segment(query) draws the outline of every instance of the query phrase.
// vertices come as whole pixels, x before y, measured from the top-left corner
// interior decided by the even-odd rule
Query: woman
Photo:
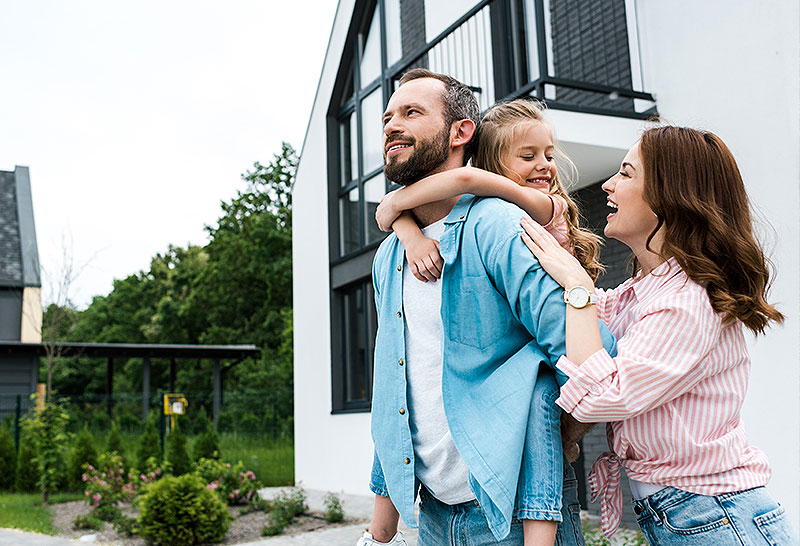
[[[634,276],[612,291],[595,290],[592,280],[575,259],[535,223],[523,220],[524,240],[541,264],[565,289],[567,354],[557,365],[571,378],[562,388],[557,404],[581,422],[609,422],[609,445],[614,453],[604,453],[595,464],[589,479],[594,496],[602,496],[602,523],[605,534],[613,533],[621,520],[622,500],[619,478],[620,464],[626,470],[634,497],[634,511],[650,545],[696,544],[701,545],[798,544],[797,538],[782,509],[764,488],[772,472],[764,452],[748,443],[740,414],[750,367],[743,329],[762,334],[771,321],[782,322],[784,316],[765,300],[770,277],[766,258],[754,237],[748,199],[734,157],[717,135],[686,128],[663,127],[648,130],[624,158],[619,172],[603,184],[612,210],[604,233],[628,245],[636,257]],[[601,347],[597,323],[598,315],[618,338],[618,356],[612,359]]]

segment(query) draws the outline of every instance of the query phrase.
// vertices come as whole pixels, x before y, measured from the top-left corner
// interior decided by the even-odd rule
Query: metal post
[[[221,405],[221,376],[220,361],[218,358],[214,360],[213,369],[213,420],[215,424],[217,424]]]
[[[165,444],[165,427],[164,396],[162,392],[159,392],[159,396],[160,404],[159,403],[160,410],[159,415],[160,413],[159,424],[160,422],[159,431],[160,443],[161,447],[162,459],[163,459],[165,451],[164,442]]]
[[[142,416],[142,421],[145,422],[147,418],[149,409],[150,383],[150,361],[149,357],[144,357],[142,364]]]
[[[20,438],[20,431],[21,409],[21,395],[17,394],[16,398],[15,419],[15,444],[17,453],[19,452]]]

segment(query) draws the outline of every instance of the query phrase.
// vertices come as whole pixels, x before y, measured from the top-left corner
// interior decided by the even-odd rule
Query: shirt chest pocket
[[[475,348],[484,349],[493,345],[505,335],[509,327],[511,315],[507,302],[502,296],[488,281],[485,277],[462,277],[458,282],[450,284],[448,291],[449,308],[447,314],[448,325],[447,334],[452,341]]]

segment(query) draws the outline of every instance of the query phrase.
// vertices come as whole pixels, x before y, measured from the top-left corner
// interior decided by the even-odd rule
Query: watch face
[[[577,308],[581,308],[587,305],[589,300],[589,296],[588,291],[581,287],[578,287],[571,289],[568,296],[570,305]]]

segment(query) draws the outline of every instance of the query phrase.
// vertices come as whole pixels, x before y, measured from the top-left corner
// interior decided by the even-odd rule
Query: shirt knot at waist
[[[600,497],[601,503],[601,527],[604,535],[610,537],[615,533],[621,522],[623,504],[620,473],[621,461],[616,454],[609,452],[604,452],[594,463],[587,480],[591,489],[591,501],[596,502]]]

